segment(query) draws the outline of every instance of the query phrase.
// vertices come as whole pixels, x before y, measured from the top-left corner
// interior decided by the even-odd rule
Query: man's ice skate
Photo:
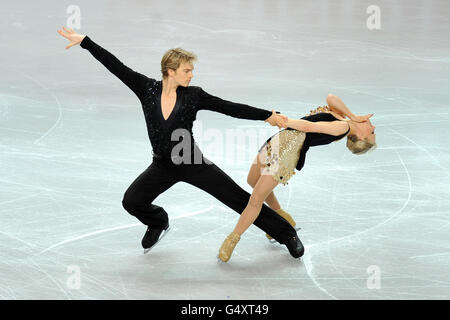
[[[301,257],[304,253],[304,247],[297,235],[293,236],[292,236],[288,239],[287,239],[285,243],[284,243],[288,249],[292,257],[296,258],[296,259]]]
[[[277,243],[279,242],[268,235],[267,233],[266,236],[268,238],[270,237],[269,242],[273,244],[276,243]],[[294,229],[297,233],[300,229],[301,231],[301,227],[294,227]]]
[[[290,214],[280,208],[280,209],[274,211],[277,213],[281,216],[286,220],[287,220],[292,227],[297,231],[298,231],[302,228],[299,227],[295,228],[296,224],[296,223]],[[276,243],[277,241],[270,236],[270,235],[266,233],[266,237],[268,238],[270,243]]]
[[[144,254],[148,253],[168,232],[169,232],[170,228],[168,223],[167,226],[164,228],[151,227],[149,226],[141,242],[142,246],[144,249]]]

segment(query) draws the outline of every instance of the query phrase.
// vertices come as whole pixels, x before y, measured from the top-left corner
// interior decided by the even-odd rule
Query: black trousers
[[[168,213],[160,206],[153,204],[154,199],[164,192],[176,183],[182,181],[190,184],[210,194],[223,203],[238,213],[241,214],[247,205],[251,195],[243,189],[232,180],[229,176],[209,160],[210,165],[204,162],[200,164],[185,164],[175,165],[169,161],[165,161],[154,157],[152,163],[144,172],[139,175],[126,191],[122,202],[123,206],[127,212],[134,216],[144,224],[148,226],[159,227],[165,227],[168,222]],[[264,204],[261,211],[254,224],[267,233],[280,243],[284,243],[290,237],[296,235],[296,232],[291,225],[268,206]]]

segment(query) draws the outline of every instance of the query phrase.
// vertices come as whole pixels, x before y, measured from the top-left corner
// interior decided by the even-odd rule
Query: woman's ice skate
[[[230,259],[233,251],[235,247],[240,239],[240,235],[234,232],[232,232],[227,236],[219,250],[219,256],[218,256],[221,261],[226,262]]]

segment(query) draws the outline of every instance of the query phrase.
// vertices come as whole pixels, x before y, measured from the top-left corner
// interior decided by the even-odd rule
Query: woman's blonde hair
[[[355,135],[348,135],[347,137],[347,141],[346,145],[349,150],[354,154],[360,155],[365,153],[376,148],[376,143],[372,143],[368,141],[365,139],[360,139]]]
[[[166,52],[162,58],[161,63],[161,71],[164,78],[168,76],[168,69],[177,70],[181,63],[191,63],[197,61],[197,56],[193,53],[185,50],[181,48],[173,48],[175,49],[170,49]]]

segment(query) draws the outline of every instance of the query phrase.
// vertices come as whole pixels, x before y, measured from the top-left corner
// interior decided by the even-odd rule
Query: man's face
[[[181,63],[178,69],[173,72],[172,74],[175,81],[181,86],[187,87],[193,77],[193,72],[194,68],[192,64],[193,63]]]

